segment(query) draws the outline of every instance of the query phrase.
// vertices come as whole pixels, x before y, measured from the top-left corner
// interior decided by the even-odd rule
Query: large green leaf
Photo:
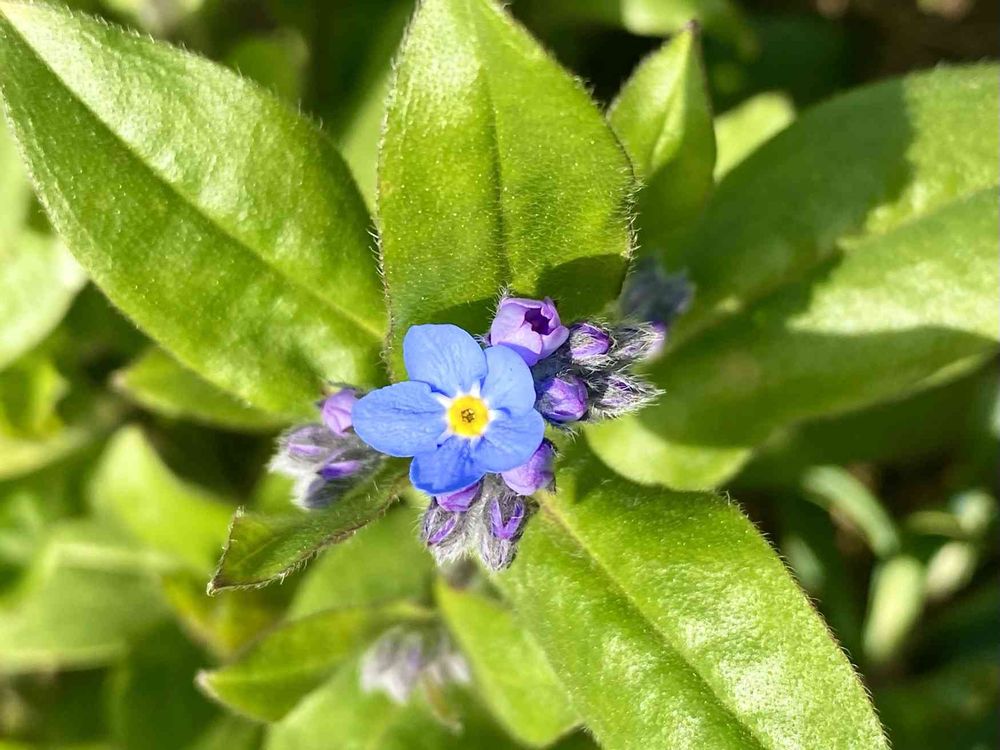
[[[166,611],[153,570],[169,568],[169,564],[155,555],[134,548],[106,530],[90,524],[79,523],[60,527],[38,559],[32,572],[23,585],[23,594],[17,602],[0,612],[0,672],[17,672],[86,667],[109,662],[123,653],[130,639],[166,615]]]
[[[994,255],[998,224],[995,189],[985,189],[950,202],[895,229],[843,245],[844,254],[740,316],[727,320],[670,353],[653,366],[653,378],[666,392],[657,404],[636,416],[597,426],[587,436],[604,460],[635,481],[685,488],[709,487],[731,476],[749,457],[753,448],[778,428],[805,419],[848,411],[905,394],[964,372],[996,351],[997,323],[995,296],[1000,281]]]
[[[383,608],[359,608],[323,611],[282,625],[267,633],[231,663],[218,669],[199,673],[198,683],[211,697],[243,715],[266,721],[277,721],[298,703],[300,699],[318,686],[342,664],[389,627],[399,622],[428,616],[423,611],[404,605]]]
[[[428,0],[420,6],[410,26],[397,64],[379,160],[378,197],[383,263],[393,319],[394,367],[399,368],[398,344],[410,324],[447,321],[474,331],[486,330],[491,306],[501,288],[508,285],[518,294],[554,297],[567,320],[600,310],[618,295],[630,246],[627,205],[633,182],[627,159],[581,84],[560,68],[531,37],[490,0]]]
[[[97,467],[89,490],[92,504],[96,511],[141,543],[153,549],[176,558],[194,571],[209,574],[213,568],[226,535],[231,509],[204,490],[181,480],[172,474],[137,427],[127,427],[120,430],[111,440]]]
[[[732,475],[773,431],[801,420],[840,413],[901,396],[951,376],[995,350],[997,269],[993,257],[998,220],[994,196],[998,179],[993,120],[998,105],[993,66],[938,70],[859,90],[816,108],[755,152],[724,178],[692,239],[667,258],[676,270],[685,269],[697,289],[693,308],[675,324],[671,349],[653,367],[653,377],[666,393],[659,403],[637,416],[598,426],[587,435],[602,458],[631,479],[681,488],[712,487]]]
[[[272,430],[283,423],[283,419],[248,406],[235,396],[223,391],[181,365],[160,348],[152,347],[114,377],[114,384],[136,403],[152,411],[172,418],[189,419],[215,426],[244,431]]]
[[[436,588],[436,598],[443,615],[463,653],[470,662],[481,698],[511,735],[534,747],[545,747],[580,723],[576,713],[569,705],[565,690],[553,672],[539,646],[514,619],[510,611],[498,603],[478,594],[454,589],[442,582]]]
[[[383,513],[396,498],[405,472],[405,462],[390,459],[370,478],[337,500],[327,509],[316,511],[296,511],[290,514],[268,515],[238,511],[232,521],[228,541],[217,570],[208,588],[210,594],[224,589],[263,585],[284,578],[325,547],[343,541]]]
[[[572,455],[558,477],[559,495],[543,495],[543,507],[525,533],[516,565],[496,579],[513,603],[519,617],[537,639],[586,724],[605,748],[886,748],[882,732],[861,683],[821,621],[773,551],[732,503],[711,494],[676,493],[634,485],[615,477],[592,458]]]
[[[59,233],[108,296],[185,365],[263,409],[303,413],[319,393],[324,379],[372,385],[383,380],[378,355],[385,323],[381,287],[371,252],[367,212],[344,164],[322,132],[269,94],[216,65],[171,48],[45,4],[0,3],[0,62],[5,72],[1,85],[9,116],[29,164],[38,193]]]
[[[981,65],[956,68],[943,68],[865,87],[815,107],[727,175],[710,203],[699,232],[670,259],[673,266],[686,269],[698,290],[693,306],[673,331],[676,339],[687,337],[722,317],[749,309],[753,302],[785,284],[805,277],[825,261],[835,260],[849,250],[844,241],[881,235],[998,183],[995,117],[998,108],[997,67]]]
[[[418,540],[418,520],[416,511],[401,504],[396,508],[390,509],[385,516],[367,525],[353,537],[324,551],[305,574],[288,609],[288,617],[295,618],[326,609],[382,604],[403,599],[415,600],[427,597],[434,570],[433,558]]]
[[[638,179],[644,184],[638,198],[638,218],[643,251],[654,253],[674,245],[701,211],[714,184],[713,174],[716,152],[711,106],[701,58],[701,51],[697,29],[686,28],[644,60],[624,86],[608,112],[608,120],[630,157]]]

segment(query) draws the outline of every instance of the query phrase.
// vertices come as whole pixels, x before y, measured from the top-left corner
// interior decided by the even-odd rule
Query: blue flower
[[[409,475],[414,486],[432,495],[450,493],[472,485],[488,473],[508,471],[527,462],[543,440],[544,420],[534,408],[536,395],[530,369],[518,353],[506,346],[492,346],[484,351],[471,335],[454,325],[418,325],[410,328],[403,341],[404,360],[410,380],[373,391],[358,401],[353,408],[353,425],[358,436],[374,449],[392,456],[413,458]]]

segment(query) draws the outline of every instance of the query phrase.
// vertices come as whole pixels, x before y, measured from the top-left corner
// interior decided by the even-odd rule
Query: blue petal
[[[521,466],[532,456],[541,443],[544,435],[545,423],[538,411],[532,410],[520,416],[508,416],[502,413],[492,420],[479,443],[472,450],[472,456],[476,465],[486,472],[502,472]]]
[[[411,456],[433,450],[446,429],[443,406],[435,399],[429,386],[418,382],[403,382],[373,391],[356,402],[353,408],[352,416],[354,429],[362,440],[377,451],[393,456],[402,457]]]
[[[487,471],[478,467],[471,454],[471,443],[467,439],[452,437],[435,450],[417,455],[411,463],[410,472],[411,483],[417,488],[431,495],[439,495],[459,490],[479,481]]]
[[[488,372],[483,383],[482,395],[487,401],[491,409],[504,409],[512,415],[521,415],[533,408],[536,399],[536,395],[531,371],[521,356],[511,348],[502,345],[491,347],[485,351]]]
[[[410,380],[427,383],[435,390],[448,396],[454,396],[461,392],[468,392],[474,384],[480,383],[487,373],[486,359],[482,348],[470,334],[453,324],[423,325],[412,326],[405,335],[403,344],[404,360]]]

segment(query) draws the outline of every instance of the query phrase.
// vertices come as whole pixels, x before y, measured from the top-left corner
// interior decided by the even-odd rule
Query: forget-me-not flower
[[[436,496],[472,486],[488,473],[508,471],[527,462],[542,442],[545,422],[534,406],[536,398],[534,383],[529,367],[517,352],[505,346],[492,346],[484,351],[471,335],[455,325],[413,325],[405,335],[403,345],[404,360],[410,380],[378,389],[361,398],[354,406],[352,416],[355,433],[371,447],[390,456],[413,457],[409,474],[414,487]]]

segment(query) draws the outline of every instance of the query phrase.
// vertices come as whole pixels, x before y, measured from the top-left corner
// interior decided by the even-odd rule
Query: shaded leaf
[[[183,363],[216,384],[267,410],[297,413],[307,411],[325,379],[369,385],[383,380],[378,353],[385,324],[381,288],[371,252],[367,213],[345,165],[322,133],[273,97],[218,66],[175,49],[48,5],[0,4],[0,61],[7,72],[1,86],[9,115],[51,220],[94,280],[110,298]]]
[[[154,346],[125,368],[114,375],[114,385],[135,402],[147,409],[174,419],[187,419],[225,428],[250,431],[265,431],[273,429],[288,421],[278,416],[260,411],[243,403],[240,399],[218,388],[184,367],[162,350]]]
[[[418,540],[418,514],[405,506],[389,509],[384,517],[373,521],[351,538],[324,551],[303,576],[288,610],[288,618],[302,617],[325,609],[383,604],[397,600],[426,598],[435,569],[431,556]]]
[[[266,721],[275,721],[283,717],[307,694],[318,686],[349,658],[355,655],[382,632],[400,621],[426,617],[424,612],[408,606],[399,605],[385,608],[360,608],[323,611],[279,626],[254,643],[233,662],[218,669],[200,672],[197,683],[211,697],[242,715]]]
[[[129,639],[164,617],[166,610],[153,571],[169,567],[167,561],[123,543],[119,537],[90,523],[65,524],[54,534],[23,585],[23,594],[16,603],[4,609],[0,618],[0,672],[11,673],[85,667],[107,663],[122,655]]]
[[[559,496],[544,495],[542,509],[525,533],[516,565],[496,580],[512,601],[520,619],[536,637],[587,725],[606,748],[886,747],[881,729],[858,677],[776,555],[737,508],[716,496],[642,488],[619,479],[579,454],[558,475]]]
[[[203,655],[172,625],[165,624],[146,634],[131,646],[128,658],[113,670],[108,693],[111,728],[116,747],[126,750],[175,750],[188,747],[207,727],[215,712],[214,708],[196,688],[192,678],[203,662]]]
[[[643,184],[637,203],[641,245],[645,252],[657,253],[676,244],[700,213],[712,188],[716,148],[710,100],[701,59],[701,50],[697,29],[689,27],[680,32],[643,61],[624,85],[608,111],[608,120],[630,157],[638,179]]]
[[[127,427],[118,431],[111,440],[97,467],[89,488],[92,506],[95,511],[142,544],[171,557],[195,571],[207,574],[213,568],[226,535],[231,509],[207,492],[176,477],[160,459],[139,428]]]
[[[323,510],[306,512],[297,510],[290,514],[268,515],[238,511],[232,520],[228,541],[215,574],[208,588],[210,594],[227,588],[263,585],[284,578],[322,549],[351,537],[354,533],[382,514],[396,498],[401,479],[405,473],[405,462],[389,459],[373,476]]]
[[[683,488],[710,487],[730,477],[749,457],[753,448],[777,429],[805,419],[847,411],[912,392],[968,371],[996,351],[995,289],[1000,282],[993,254],[999,224],[993,190],[984,190],[909,221],[894,230],[849,243],[840,258],[767,299],[745,315],[733,318],[678,347],[653,366],[652,376],[665,393],[659,402],[636,416],[594,426],[586,435],[603,459],[633,480]]]
[[[511,613],[499,603],[468,591],[458,591],[440,581],[435,589],[437,602],[447,623],[463,654],[470,661],[481,699],[512,736],[533,747],[545,747],[569,731],[580,722],[570,706],[566,694],[538,645],[515,621]]]
[[[673,332],[677,341],[728,315],[749,310],[753,302],[782,286],[806,277],[824,262],[868,249],[860,240],[883,235],[998,184],[994,114],[998,108],[995,65],[935,69],[857,89],[807,111],[796,122],[729,173],[716,191],[697,233],[670,260],[675,269],[686,269],[698,292],[692,306]]]
[[[562,69],[491,0],[429,0],[421,4],[409,28],[397,65],[379,158],[378,199],[382,256],[393,321],[391,365],[400,371],[399,343],[410,324],[448,321],[475,332],[487,329],[490,309],[500,289],[508,284],[521,295],[555,297],[566,320],[600,310],[618,295],[630,246],[626,207],[633,182],[625,155],[583,87]]]

